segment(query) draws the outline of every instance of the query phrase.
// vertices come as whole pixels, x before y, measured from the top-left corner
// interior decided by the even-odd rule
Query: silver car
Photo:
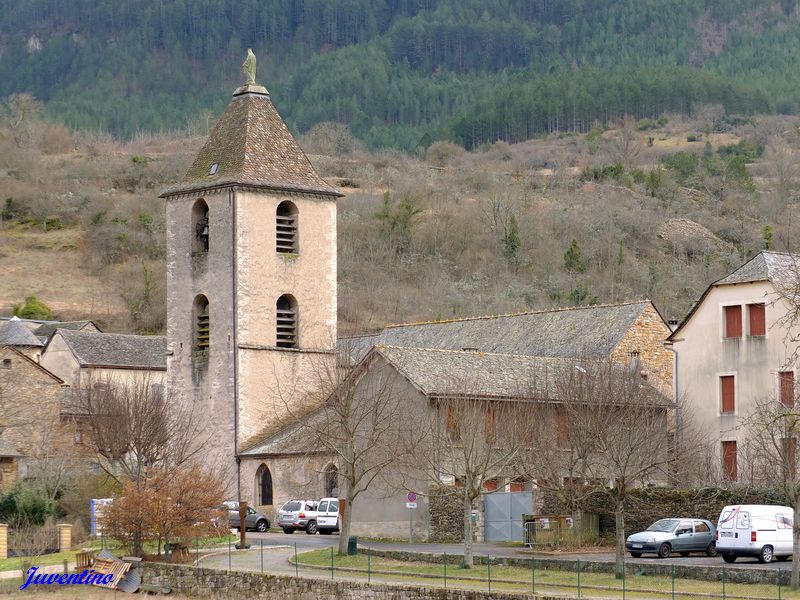
[[[311,500],[290,500],[283,505],[279,510],[277,516],[277,525],[283,529],[284,533],[291,534],[296,530],[304,530],[308,534],[315,534],[317,531],[317,501]]]
[[[245,521],[246,529],[261,532],[265,532],[269,529],[270,525],[268,517],[248,506]],[[223,503],[224,510],[228,510],[230,528],[240,529],[239,501],[227,501]]]
[[[639,558],[644,553],[655,553],[660,558],[667,558],[674,552],[678,552],[682,556],[688,556],[690,552],[704,552],[709,556],[716,556],[716,528],[709,520],[690,518],[665,518],[655,522],[645,531],[636,533],[628,537],[626,543],[626,548],[634,558]]]

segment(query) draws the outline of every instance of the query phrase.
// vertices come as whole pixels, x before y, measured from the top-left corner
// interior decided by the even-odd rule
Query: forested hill
[[[376,0],[0,0],[0,97],[26,91],[45,103],[46,112],[76,128],[102,129],[126,137],[140,130],[178,129],[219,114],[240,77],[239,67],[249,46],[259,58],[259,81],[265,83],[289,124],[301,132],[322,121],[344,122],[371,147],[392,146],[411,149],[422,140],[449,138],[468,146],[499,139],[515,142],[548,130],[588,130],[593,123],[625,114],[650,118],[667,111],[686,112],[699,103],[723,104],[730,113],[800,112],[800,10],[793,0]]]

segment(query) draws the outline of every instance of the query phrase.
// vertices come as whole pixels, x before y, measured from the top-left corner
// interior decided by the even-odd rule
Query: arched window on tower
[[[330,464],[325,467],[323,474],[324,484],[324,497],[338,497],[338,469],[334,464]]]
[[[298,253],[298,248],[297,238],[298,234],[298,210],[295,204],[289,201],[283,201],[278,205],[276,213],[276,249],[278,253]]]
[[[276,345],[280,348],[298,348],[298,309],[297,302],[293,296],[289,294],[284,294],[276,301],[276,316],[277,320],[276,335]]]
[[[209,211],[207,203],[203,199],[199,199],[195,203],[192,209],[192,216],[194,240],[193,243],[193,252],[196,253],[208,252],[209,248]]]
[[[200,295],[195,298],[193,309],[195,332],[195,348],[199,350],[207,349],[210,344],[210,326],[209,303],[207,298],[203,295]]]
[[[273,486],[271,473],[268,467],[262,463],[259,467],[256,473],[257,504],[262,506],[273,504]]]

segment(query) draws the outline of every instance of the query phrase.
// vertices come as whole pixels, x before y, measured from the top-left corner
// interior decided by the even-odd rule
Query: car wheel
[[[262,519],[257,522],[256,526],[256,530],[259,532],[266,532],[269,527],[269,523],[267,521]]]
[[[764,563],[771,563],[774,557],[773,554],[773,547],[768,545],[763,546],[759,555],[759,562]]]
[[[657,552],[659,558],[668,558],[671,554],[672,551],[669,543],[662,543]]]
[[[690,554],[690,552],[686,551],[682,551],[681,553],[680,551],[680,556],[684,557],[688,557]]]
[[[727,553],[723,555],[723,560],[727,563],[731,563],[735,562],[737,557],[735,554]]]
[[[709,557],[715,557],[717,556],[717,552],[715,542],[711,541],[705,550],[705,554]]]
[[[642,553],[640,552],[630,552],[630,555],[634,558],[640,558],[642,555]]]
[[[312,520],[308,522],[306,529],[306,533],[310,535],[316,533],[317,531],[317,522]]]
[[[287,534],[293,534],[295,530],[293,528],[287,527],[285,528],[283,528],[284,533]]]
[[[332,534],[332,530],[328,529],[318,529],[318,533],[322,535],[330,535]]]

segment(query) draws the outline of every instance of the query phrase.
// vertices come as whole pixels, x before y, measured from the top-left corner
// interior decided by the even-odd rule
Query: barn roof
[[[55,334],[61,336],[71,350],[81,366],[159,370],[166,370],[166,336],[148,336],[116,334],[59,329]]]

